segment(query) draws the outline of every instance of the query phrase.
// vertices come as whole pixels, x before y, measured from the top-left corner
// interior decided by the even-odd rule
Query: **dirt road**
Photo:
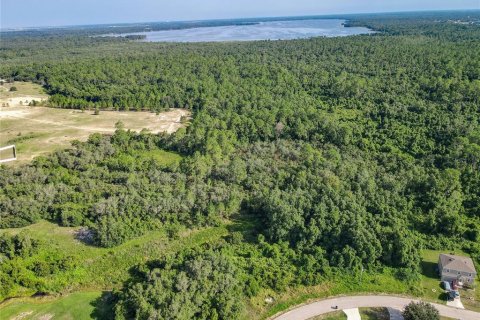
[[[339,310],[363,307],[390,307],[394,309],[401,310],[412,301],[420,301],[414,299],[391,296],[350,296],[346,297],[339,297],[315,302],[301,306],[271,319],[278,320],[306,320],[316,316],[334,311],[331,306],[338,306]],[[445,305],[433,304],[439,311],[442,316],[444,316],[456,319],[469,320],[476,320],[480,319],[480,313],[472,311],[459,309],[453,307],[449,307]]]

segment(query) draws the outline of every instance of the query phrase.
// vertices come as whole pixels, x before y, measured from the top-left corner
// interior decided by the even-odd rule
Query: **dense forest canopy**
[[[253,221],[248,242],[236,233],[223,244],[143,266],[142,274],[118,293],[117,317],[163,318],[166,312],[178,312],[178,318],[232,319],[241,309],[236,297],[253,295],[261,288],[281,290],[290,285],[315,284],[339,270],[357,270],[394,267],[404,281],[414,281],[418,275],[420,248],[463,248],[480,262],[480,14],[475,11],[445,17],[446,13],[391,17],[373,16],[351,19],[349,24],[367,26],[381,32],[375,35],[304,40],[190,44],[142,43],[125,39],[95,38],[76,35],[12,36],[1,44],[0,78],[40,82],[51,96],[49,103],[52,107],[158,111],[179,107],[192,109],[194,115],[191,125],[171,136],[128,132],[119,127],[113,136],[92,135],[87,142],[76,142],[71,149],[36,159],[31,165],[0,168],[0,228],[25,226],[45,218],[65,226],[87,226],[94,235],[94,244],[111,248],[155,228],[177,225],[191,227],[212,226],[237,216]],[[16,285],[41,287],[41,281],[25,281],[43,277],[32,265],[19,273],[16,266],[24,250],[33,250],[37,244],[28,244],[26,249],[12,249],[18,239],[0,239],[0,257],[8,262],[0,267],[1,297],[7,297]],[[161,166],[147,156],[159,149],[177,152],[184,158],[177,165]],[[204,294],[193,299],[186,282]],[[225,289],[215,302],[207,292]],[[182,315],[177,305],[189,302]],[[208,275],[195,270],[204,265]],[[151,292],[162,292],[161,298]]]

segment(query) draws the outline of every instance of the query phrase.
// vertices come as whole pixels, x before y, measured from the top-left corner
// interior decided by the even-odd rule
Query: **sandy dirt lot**
[[[184,125],[181,120],[190,117],[189,111],[182,109],[174,109],[158,114],[147,112],[129,112],[101,111],[99,115],[94,115],[93,111],[86,111],[40,107],[29,107],[28,102],[32,100],[38,101],[49,98],[40,92],[36,94],[30,86],[26,91],[20,89],[16,92],[12,93],[6,90],[4,86],[0,86],[0,106],[0,146],[15,144],[17,148],[18,163],[25,163],[37,156],[70,146],[71,140],[79,140],[84,141],[94,132],[109,134],[115,132],[115,124],[119,121],[123,122],[125,128],[137,131],[147,129],[154,133],[164,132],[173,133]]]

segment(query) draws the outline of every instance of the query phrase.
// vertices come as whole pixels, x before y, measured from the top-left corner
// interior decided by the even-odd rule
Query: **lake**
[[[235,25],[208,27],[191,28],[187,29],[155,31],[123,34],[119,36],[134,35],[145,35],[146,38],[141,41],[149,42],[212,42],[235,41],[274,40],[281,40],[300,39],[316,37],[335,37],[374,33],[365,27],[344,27],[345,20],[337,19],[311,19],[309,20],[273,21],[261,22],[245,25]]]

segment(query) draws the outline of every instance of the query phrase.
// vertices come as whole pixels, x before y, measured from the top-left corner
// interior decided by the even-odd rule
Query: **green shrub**
[[[403,316],[405,320],[439,320],[440,316],[439,311],[431,304],[424,302],[412,302],[406,306],[403,312]]]

